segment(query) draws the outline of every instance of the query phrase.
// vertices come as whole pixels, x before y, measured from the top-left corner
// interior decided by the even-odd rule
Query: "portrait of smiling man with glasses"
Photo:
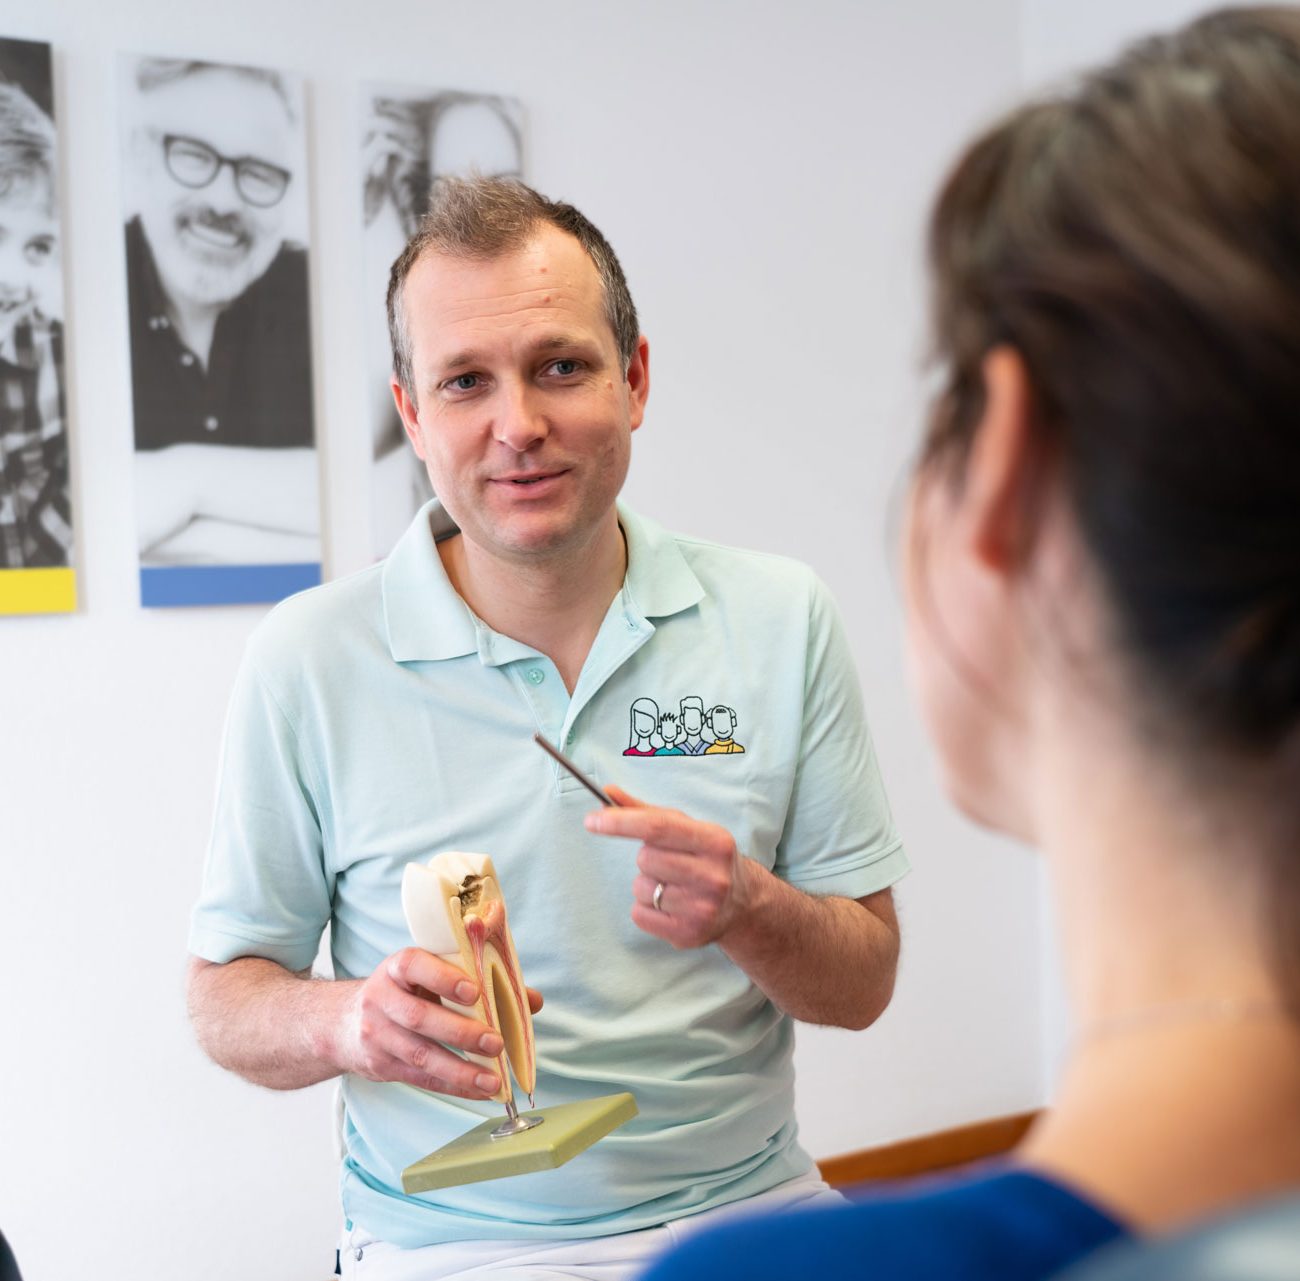
[[[135,421],[137,522],[142,565],[319,563],[319,503],[313,427],[302,123],[297,92],[275,71],[193,61],[136,58],[126,60],[132,108],[127,122],[128,218],[126,229]]]

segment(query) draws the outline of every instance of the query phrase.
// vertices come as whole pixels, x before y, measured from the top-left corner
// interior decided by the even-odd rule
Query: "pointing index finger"
[[[698,821],[676,811],[655,807],[621,807],[592,812],[584,818],[589,831],[600,834],[641,840],[645,844],[667,849],[700,853],[711,851],[718,846],[722,830],[715,825]]]

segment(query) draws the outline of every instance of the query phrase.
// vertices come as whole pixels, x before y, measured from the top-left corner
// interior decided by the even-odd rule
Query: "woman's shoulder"
[[[803,1275],[821,1280],[870,1274],[874,1281],[1038,1281],[1127,1233],[1121,1222],[1064,1186],[1027,1171],[1002,1169],[977,1175],[855,1190],[851,1203],[750,1220],[739,1219],[689,1240],[649,1272],[644,1281],[744,1278],[748,1281]]]

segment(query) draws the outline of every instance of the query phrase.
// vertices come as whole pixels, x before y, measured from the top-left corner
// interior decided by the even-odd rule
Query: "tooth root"
[[[411,863],[403,871],[402,906],[414,943],[459,967],[480,986],[480,998],[471,1006],[461,1006],[444,998],[443,1004],[485,1022],[500,1033],[506,1048],[495,1060],[467,1052],[466,1058],[499,1074],[502,1085],[494,1099],[503,1103],[513,1098],[510,1073],[530,1099],[535,1089],[536,1063],[532,1019],[518,955],[509,928],[505,904],[490,856],[451,851],[433,857],[427,866]]]

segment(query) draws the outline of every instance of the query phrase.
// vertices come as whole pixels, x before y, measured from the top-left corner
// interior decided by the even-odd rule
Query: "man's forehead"
[[[545,223],[518,247],[485,256],[446,252],[432,245],[419,256],[410,273],[411,277],[422,277],[427,288],[435,289],[439,298],[454,304],[467,303],[496,291],[531,287],[543,291],[552,289],[571,294],[600,289],[600,279],[594,263],[576,238]]]
[[[0,225],[9,230],[21,230],[22,235],[51,234],[57,230],[56,212],[53,182],[46,174],[36,171],[14,179],[0,197]]]
[[[599,274],[577,240],[553,228],[553,235],[541,233],[516,250],[489,258],[468,258],[431,249],[424,252],[411,269],[404,292],[404,302],[413,335],[433,361],[448,362],[459,352],[507,335],[530,346],[554,346],[604,337],[608,329]]]
[[[166,129],[181,128],[206,142],[227,132],[238,132],[242,137],[251,128],[265,131],[267,146],[275,139],[285,138],[296,128],[292,111],[279,89],[268,80],[217,64],[195,70],[184,76],[140,91],[138,97],[138,115],[145,125]]]

